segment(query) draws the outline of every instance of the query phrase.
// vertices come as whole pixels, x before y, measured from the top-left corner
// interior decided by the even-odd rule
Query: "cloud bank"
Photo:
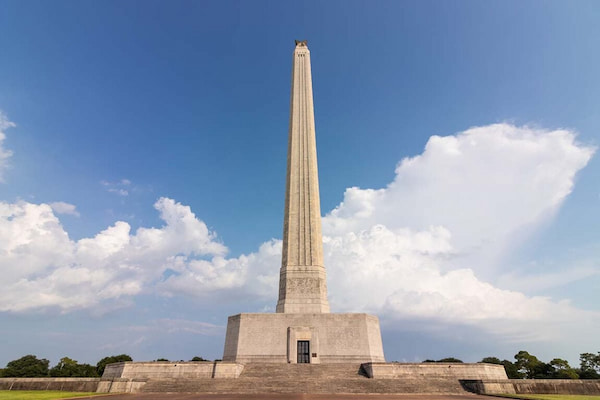
[[[395,179],[384,189],[347,188],[343,202],[323,218],[325,260],[328,272],[330,302],[334,311],[363,311],[375,313],[390,321],[420,320],[432,324],[461,324],[476,327],[514,341],[525,336],[536,340],[554,339],[565,331],[547,328],[575,321],[599,319],[600,312],[575,309],[568,301],[528,296],[521,291],[499,289],[488,279],[505,258],[508,249],[553,215],[573,189],[576,173],[589,162],[596,149],[577,143],[574,132],[566,130],[546,130],[502,124],[473,128],[451,136],[430,138],[422,154],[402,160],[397,166]],[[227,249],[189,207],[162,197],[154,205],[165,224],[159,228],[139,228],[134,234],[126,222],[120,221],[93,237],[74,241],[70,239],[50,205],[21,202],[12,204],[0,203],[0,263],[3,291],[0,295],[0,311],[21,312],[50,308],[66,312],[98,306],[121,306],[138,294],[183,295],[198,297],[209,295],[222,299],[242,299],[253,304],[275,304],[281,251],[280,240],[266,241],[256,252],[238,257],[226,257]],[[592,324],[589,328],[600,335],[600,326]]]
[[[0,265],[3,269],[1,278],[3,290],[0,294],[0,311],[19,312],[42,308],[58,309],[63,312],[92,307],[105,302],[119,305],[130,297],[152,289],[154,283],[184,253],[187,257],[222,256],[227,250],[218,240],[202,221],[198,220],[188,207],[166,198],[161,198],[154,205],[165,225],[160,228],[140,228],[132,234],[128,223],[119,221],[93,237],[72,242],[49,204],[33,204],[21,201],[13,204],[0,203]]]
[[[332,235],[369,229],[376,224],[382,224],[392,230],[405,227],[420,230],[433,226],[443,226],[452,234],[452,244],[457,254],[486,254],[485,263],[476,268],[494,268],[514,236],[519,235],[551,217],[573,188],[575,174],[588,163],[596,149],[576,143],[574,132],[563,130],[550,131],[506,124],[497,124],[473,128],[452,136],[431,136],[422,155],[403,159],[397,166],[395,179],[386,188],[377,190],[353,188],[347,189],[342,203],[324,218],[324,231]]]

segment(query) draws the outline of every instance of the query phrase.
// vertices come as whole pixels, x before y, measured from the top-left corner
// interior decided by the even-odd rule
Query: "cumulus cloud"
[[[445,228],[433,227],[424,231],[399,230],[395,232],[381,225],[377,225],[359,234],[348,233],[341,237],[327,237],[324,246],[329,277],[331,306],[334,310],[353,312],[359,311],[375,313],[388,321],[417,321],[421,329],[458,324],[475,326],[491,334],[502,336],[504,340],[518,340],[525,336],[530,340],[552,340],[561,334],[566,326],[585,320],[600,320],[600,312],[579,311],[568,302],[539,296],[530,297],[518,291],[500,289],[477,277],[474,269],[466,267],[445,271],[441,264],[452,253],[451,236]],[[596,333],[600,333],[600,327],[597,323],[594,327]]]
[[[325,262],[328,272],[330,302],[334,311],[370,311],[392,321],[421,321],[422,326],[460,324],[472,326],[501,335],[506,340],[549,340],[575,321],[598,320],[599,313],[578,310],[567,301],[527,295],[517,290],[502,290],[479,276],[490,268],[480,261],[502,262],[500,249],[523,237],[523,230],[531,229],[551,217],[572,189],[576,173],[587,164],[595,149],[577,143],[573,131],[551,131],[501,124],[471,129],[453,136],[431,138],[422,154],[399,162],[394,181],[382,189],[348,189],[342,203],[323,219]],[[222,281],[243,289],[244,296],[270,296],[273,303],[276,293],[281,241],[272,241],[264,244],[258,252],[237,258],[185,263],[163,285],[163,290],[193,294],[220,269],[230,271],[235,278]],[[594,333],[600,329],[597,324],[590,328]]]
[[[507,124],[497,124],[472,128],[451,136],[432,136],[426,144],[424,152],[417,156],[403,159],[397,166],[395,179],[386,188],[375,190],[352,187],[346,190],[343,202],[323,219],[323,230],[330,235],[339,235],[349,231],[358,232],[381,223],[391,230],[408,227],[419,231],[431,226],[443,226],[451,232],[453,246],[458,254],[478,255],[482,257],[469,260],[480,270],[496,267],[513,238],[521,237],[553,214],[573,188],[575,174],[585,166],[595,152],[595,148],[578,144],[574,133],[566,130],[551,131]]]
[[[76,206],[72,204],[64,202],[54,202],[49,204],[49,205],[55,213],[60,214],[71,215],[79,217],[80,213],[76,210]]]
[[[182,293],[188,295],[198,297],[209,295],[213,295],[215,291],[230,291],[234,288],[237,296],[249,296],[257,298],[272,299],[277,293],[277,287],[279,280],[279,267],[281,260],[282,242],[278,240],[272,240],[262,244],[257,252],[235,258],[225,258],[219,255],[209,260],[189,260],[180,256],[171,258],[167,268],[175,273],[159,284],[158,288],[160,292],[169,296]]]
[[[10,121],[4,113],[0,110],[0,182],[4,182],[4,171],[9,167],[8,160],[13,155],[12,151],[8,150],[3,147],[3,143],[6,138],[6,136],[4,132],[5,130],[16,126],[13,122]]]
[[[167,198],[161,198],[154,205],[165,225],[159,228],[139,228],[134,234],[126,222],[119,221],[91,238],[71,241],[49,204],[33,204],[21,201],[14,204],[0,203],[0,264],[2,271],[1,277],[3,290],[0,294],[0,311],[16,312],[49,307],[66,311],[91,307],[103,302],[118,303],[151,287],[152,283],[160,279],[165,268],[171,264],[174,256],[186,257],[190,260],[204,256],[222,257],[228,251],[202,221],[198,220],[188,207]]]
[[[460,324],[479,328],[511,340],[530,338],[541,340],[566,332],[556,326],[572,326],[574,321],[600,320],[599,312],[578,310],[567,301],[524,294],[521,288],[499,289],[485,276],[502,262],[505,250],[552,216],[573,188],[576,173],[588,163],[596,149],[578,143],[573,132],[565,130],[546,130],[502,124],[474,128],[451,136],[430,138],[422,154],[403,160],[398,164],[393,182],[381,189],[347,188],[343,202],[323,218],[325,261],[328,273],[330,302],[334,311],[373,312],[390,321],[420,321],[425,324]],[[159,228],[139,228],[134,234],[126,222],[119,221],[93,237],[71,241],[50,206],[22,202],[0,205],[0,263],[4,290],[0,295],[0,310],[16,312],[51,306],[67,311],[108,302],[119,303],[143,292],[174,296],[181,295],[241,300],[262,306],[276,302],[281,240],[265,241],[256,252],[238,257],[226,257],[226,249],[188,207],[162,197],[154,205],[165,225]],[[586,325],[589,332],[600,333],[598,323]],[[590,271],[582,271],[581,277],[589,276]]]
[[[519,335],[530,329],[530,321],[536,321],[540,338],[548,336],[542,323],[551,321],[563,323],[584,317],[598,319],[600,313],[578,311],[567,302],[541,297],[529,297],[515,290],[502,290],[485,281],[497,265],[501,265],[507,248],[513,246],[541,223],[549,219],[572,190],[576,173],[588,163],[596,149],[577,143],[575,133],[564,130],[549,131],[505,124],[474,128],[448,137],[431,136],[422,154],[402,160],[397,166],[395,179],[384,189],[347,188],[343,201],[323,219],[326,261],[328,268],[332,306],[341,310],[362,310],[379,313],[390,319],[417,319],[449,323],[473,324],[494,331]]]

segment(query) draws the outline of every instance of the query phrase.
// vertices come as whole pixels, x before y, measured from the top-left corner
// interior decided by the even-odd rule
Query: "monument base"
[[[327,313],[305,314],[275,313],[248,314],[244,313],[231,316],[228,319],[223,361],[242,363],[352,363],[385,362],[378,317],[366,314],[337,314]]]

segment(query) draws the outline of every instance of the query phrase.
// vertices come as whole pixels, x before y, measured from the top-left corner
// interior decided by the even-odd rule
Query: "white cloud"
[[[347,189],[343,202],[323,219],[324,247],[331,305],[334,311],[364,311],[379,314],[385,320],[402,325],[404,321],[417,321],[428,326],[455,324],[475,327],[508,340],[552,340],[557,336],[567,337],[568,326],[582,326],[581,321],[600,321],[599,311],[582,311],[563,300],[529,296],[519,291],[496,288],[486,276],[494,276],[494,267],[501,264],[507,250],[543,222],[549,220],[572,189],[576,173],[586,165],[596,150],[576,142],[574,133],[564,130],[550,131],[502,124],[470,129],[453,136],[430,138],[423,154],[399,162],[394,181],[382,189]],[[0,264],[4,290],[0,295],[0,310],[18,312],[52,305],[64,311],[124,301],[142,292],[223,299],[242,298],[247,303],[275,304],[282,242],[274,239],[263,244],[257,252],[235,258],[225,258],[226,249],[188,207],[163,197],[154,205],[166,225],[159,228],[140,228],[133,234],[128,223],[120,221],[91,238],[71,241],[49,206],[26,203],[0,204]],[[600,333],[598,323],[588,323],[584,331],[590,338]]]
[[[595,149],[576,143],[574,133],[567,131],[546,131],[503,124],[471,129],[453,136],[431,138],[423,154],[403,160],[397,167],[395,180],[383,190],[348,188],[343,202],[323,219],[325,262],[327,267],[330,299],[333,311],[371,311],[390,321],[419,321],[422,326],[440,326],[452,324],[475,326],[489,333],[495,333],[507,340],[551,340],[565,331],[565,327],[586,319],[598,319],[599,313],[578,310],[568,302],[542,297],[530,297],[519,291],[499,289],[478,276],[491,268],[481,260],[498,263],[502,261],[503,250],[524,237],[523,230],[532,229],[552,216],[573,187],[575,174],[587,164]],[[222,280],[231,284],[220,289],[240,288],[248,298],[263,296],[275,302],[281,241],[270,241],[256,253],[237,258],[185,263],[163,285],[171,293],[182,291],[193,295],[212,276],[235,276],[238,280]],[[257,285],[255,275],[260,275],[265,285]],[[595,332],[600,329],[597,324],[589,328]]]
[[[39,308],[54,307],[64,311],[93,307],[102,302],[121,302],[151,287],[153,282],[158,280],[174,255],[186,256],[190,261],[199,256],[209,256],[222,257],[227,250],[208,229],[204,223],[196,218],[189,208],[169,199],[161,198],[154,204],[165,224],[160,228],[140,228],[132,235],[128,223],[120,221],[91,238],[85,238],[75,242],[70,239],[49,205],[20,202],[14,204],[0,203],[0,260],[2,292],[0,292],[0,311],[16,312]]]
[[[550,218],[573,188],[575,174],[587,164],[596,149],[576,143],[574,133],[565,130],[549,131],[504,124],[469,129],[454,136],[430,138],[422,155],[402,160],[397,166],[395,180],[382,190],[351,188],[346,191],[343,202],[322,220],[332,305],[341,310],[362,310],[380,313],[390,319],[419,319],[445,323],[473,324],[490,331],[517,336],[531,329],[531,321],[536,321],[535,337],[546,337],[545,324],[551,321],[564,323],[579,318],[598,318],[600,313],[579,311],[567,302],[541,297],[529,297],[518,291],[502,290],[480,279],[496,275],[494,268],[502,264],[506,252],[540,224]]]
[[[0,264],[2,271],[0,278],[4,290],[10,284],[26,285],[28,283],[20,280],[24,277],[44,275],[50,267],[68,265],[71,260],[70,255],[74,249],[74,245],[69,239],[60,222],[53,213],[51,207],[45,204],[38,205],[20,201],[13,204],[4,203],[0,202]],[[19,301],[15,299],[11,301]]]
[[[119,181],[115,182],[111,182],[104,180],[101,181],[100,184],[105,187],[108,192],[116,194],[124,197],[129,195],[130,188],[133,183],[128,179],[123,178]]]
[[[359,311],[376,313],[386,320],[397,321],[421,321],[420,325],[443,327],[451,323],[476,326],[491,334],[500,334],[504,340],[522,339],[524,334],[531,340],[551,340],[561,333],[567,326],[586,319],[600,320],[600,312],[587,312],[579,310],[566,301],[559,301],[544,297],[529,297],[520,292],[500,289],[479,279],[473,269],[467,267],[444,271],[440,263],[452,252],[450,232],[438,227],[418,232],[403,229],[395,232],[379,225],[359,234],[349,233],[342,237],[326,238],[325,247],[331,306],[336,311]],[[594,329],[600,334],[600,327],[597,323]]]
[[[53,211],[58,214],[62,214],[71,215],[79,217],[80,213],[76,210],[76,206],[72,204],[64,202],[54,202],[49,204]]]
[[[8,150],[3,147],[3,143],[6,138],[4,131],[12,127],[15,127],[16,125],[8,119],[6,115],[0,110],[0,182],[4,182],[4,173],[9,165],[8,160],[13,155],[12,151]]]
[[[576,143],[575,133],[565,130],[549,131],[506,124],[497,124],[473,128],[452,136],[432,136],[427,143],[423,154],[402,160],[397,166],[395,180],[385,188],[377,190],[354,188],[347,189],[342,203],[324,218],[322,229],[330,235],[339,235],[349,231],[358,232],[381,223],[391,230],[408,227],[417,230],[426,229],[430,226],[443,226],[451,232],[453,246],[459,254],[470,255],[469,263],[482,272],[496,267],[509,247],[553,214],[573,188],[575,174],[587,164],[596,149]]]
[[[214,257],[210,260],[190,260],[180,256],[171,258],[167,268],[176,272],[159,285],[158,289],[164,294],[171,296],[178,294],[185,294],[191,296],[200,297],[209,295],[214,297],[215,291],[227,292],[235,290],[236,294],[256,298],[273,299],[277,294],[279,278],[279,266],[281,262],[281,251],[282,245],[280,240],[272,240],[262,244],[257,252],[235,258]]]

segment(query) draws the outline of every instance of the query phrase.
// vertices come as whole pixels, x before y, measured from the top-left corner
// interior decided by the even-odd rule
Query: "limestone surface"
[[[288,141],[287,171],[284,219],[282,261],[280,273],[279,298],[276,309],[277,313],[326,313],[330,311],[327,295],[326,275],[323,259],[320,204],[312,84],[310,53],[305,41],[296,41],[296,47],[293,54],[293,60]]]
[[[342,314],[328,313],[298,314],[280,313],[264,314],[240,314],[229,317],[223,361],[229,362],[298,363],[298,341],[307,341],[309,346],[309,364],[327,363],[346,363],[385,362],[378,318],[367,314]]]
[[[293,54],[285,204],[282,258],[280,273],[279,296],[275,314],[240,314],[229,317],[223,359],[225,361],[243,363],[350,363],[385,362],[378,318],[367,314],[331,314],[327,296],[326,274],[323,255],[313,98],[310,56],[306,41],[297,41]]]

